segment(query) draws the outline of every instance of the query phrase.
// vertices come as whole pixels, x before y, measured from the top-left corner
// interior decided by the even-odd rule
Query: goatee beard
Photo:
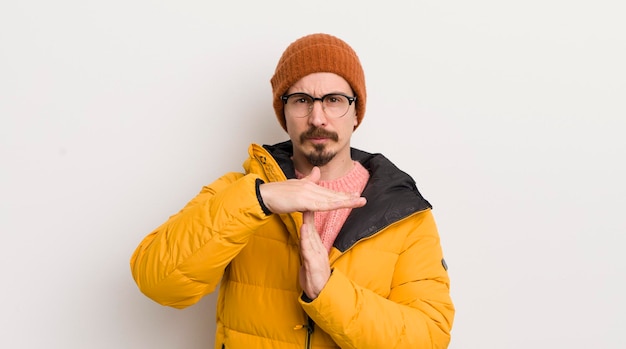
[[[336,153],[332,152],[325,151],[327,145],[323,144],[313,144],[314,149],[312,153],[305,154],[305,158],[314,166],[323,166],[327,164],[335,157]],[[310,129],[300,135],[300,141],[302,144],[306,142],[307,139],[316,138],[327,138],[336,142],[338,141],[338,136],[336,133],[312,126]]]
[[[325,145],[321,144],[315,144],[314,147],[314,151],[305,155],[306,159],[314,166],[319,166],[319,167],[323,166],[327,164],[335,157],[336,153],[332,152],[325,152]]]

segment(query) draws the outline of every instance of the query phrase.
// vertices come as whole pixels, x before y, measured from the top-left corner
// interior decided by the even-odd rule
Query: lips
[[[325,142],[330,139],[328,138],[324,138],[317,137],[313,138],[307,138],[307,140],[313,143],[321,143]]]

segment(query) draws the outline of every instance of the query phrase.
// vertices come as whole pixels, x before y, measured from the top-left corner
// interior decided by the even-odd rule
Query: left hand
[[[306,295],[311,299],[317,298],[319,294],[329,279],[331,272],[328,257],[328,253],[320,238],[315,226],[313,211],[307,211],[303,213],[303,224],[301,228],[300,245],[300,251],[302,259],[302,264],[300,268],[299,280],[302,288]]]

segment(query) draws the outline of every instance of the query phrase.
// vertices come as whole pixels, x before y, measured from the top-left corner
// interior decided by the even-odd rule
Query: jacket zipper
[[[310,349],[311,347],[311,340],[312,334],[314,330],[314,324],[313,320],[309,317],[307,317],[308,321],[308,323],[305,327],[307,331],[305,343],[305,349]]]
[[[305,349],[310,349],[312,344],[311,343],[312,334],[314,330],[314,324],[313,320],[309,317],[307,315],[307,324],[302,325],[298,325],[294,327],[294,330],[300,330],[304,328],[307,332],[305,338]]]

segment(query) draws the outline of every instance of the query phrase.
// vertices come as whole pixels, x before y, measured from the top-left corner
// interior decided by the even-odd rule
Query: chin
[[[329,163],[336,155],[336,153],[327,151],[314,151],[305,155],[306,159],[314,166],[316,166],[320,167],[325,165]]]

